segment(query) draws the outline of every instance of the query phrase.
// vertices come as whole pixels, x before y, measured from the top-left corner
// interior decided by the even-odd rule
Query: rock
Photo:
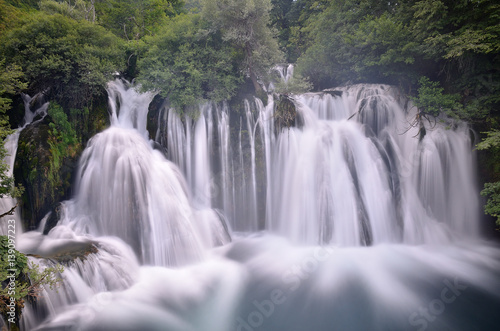
[[[16,183],[24,186],[25,190],[21,200],[21,213],[25,230],[32,230],[38,227],[40,221],[47,213],[55,208],[58,202],[70,198],[71,192],[71,185],[73,181],[73,175],[77,166],[78,156],[63,158],[60,162],[60,166],[52,177],[57,179],[50,181],[49,174],[53,160],[48,141],[49,137],[49,120],[47,116],[43,121],[29,125],[20,133],[19,142],[14,169],[14,175]]]
[[[147,119],[147,128],[149,135],[149,139],[155,140],[158,129],[160,125],[158,118],[161,111],[165,103],[165,99],[159,95],[156,95],[152,101],[149,105]]]
[[[301,128],[303,125],[303,121],[300,115],[297,111],[296,106],[292,99],[289,96],[281,94],[278,98],[275,103],[274,122],[275,133],[278,134],[280,133],[282,129],[287,129],[291,127],[297,127]]]

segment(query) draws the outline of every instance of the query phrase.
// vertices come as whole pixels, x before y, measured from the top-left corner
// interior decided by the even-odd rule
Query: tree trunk
[[[251,79],[254,86],[255,92],[258,93],[261,91],[262,91],[262,87],[260,85],[254,72],[250,70],[249,74]]]
[[[261,90],[262,92],[262,88],[258,82],[257,77],[253,69],[253,64],[252,51],[251,47],[249,43],[245,44],[246,62],[248,66],[248,72],[254,86],[255,92],[257,95]]]

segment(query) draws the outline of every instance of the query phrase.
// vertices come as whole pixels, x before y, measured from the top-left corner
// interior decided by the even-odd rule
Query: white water
[[[68,208],[68,214],[64,222],[81,233],[87,233],[93,236],[110,235],[119,237],[132,247],[143,263],[157,265],[177,265],[199,260],[208,248],[211,248],[214,242],[224,242],[225,233],[216,214],[211,211],[202,210],[207,204],[191,204],[187,186],[177,166],[165,159],[159,151],[153,149],[147,138],[146,123],[147,107],[152,99],[152,95],[143,96],[119,81],[108,84],[113,121],[110,128],[92,138],[82,155],[76,184],[78,193]],[[197,164],[204,164],[203,156],[207,153],[206,147],[199,145]],[[198,185],[203,187],[205,178],[196,171],[196,178]],[[120,99],[119,109],[114,100]]]
[[[290,128],[276,137],[273,132],[273,102],[265,108],[260,101],[245,102],[245,109],[239,124],[239,133],[231,135],[229,124],[232,120],[228,108],[208,104],[200,108],[200,116],[192,128],[188,119],[182,123],[170,109],[159,132],[159,142],[167,146],[169,158],[183,169],[196,201],[201,199],[206,205],[222,209],[235,231],[272,230],[298,243],[317,244],[364,245],[386,242],[401,243],[443,243],[452,238],[478,236],[479,223],[475,221],[480,215],[477,189],[475,184],[474,159],[468,126],[462,123],[445,123],[429,129],[420,142],[418,129],[410,126],[416,113],[398,93],[397,89],[382,85],[359,85],[324,93],[311,93],[294,97],[305,123],[302,129]]]
[[[32,101],[41,96],[37,94],[34,98],[22,93],[25,111],[24,122],[23,126],[17,129],[11,134],[7,136],[4,142],[4,147],[7,152],[7,156],[0,162],[4,162],[8,167],[7,176],[11,177],[13,174],[16,155],[18,146],[18,142],[21,132],[27,125],[31,124],[36,116],[42,116],[38,121],[43,120],[47,113],[48,103],[44,103],[39,107],[32,110],[30,105]],[[15,220],[15,228],[18,233],[22,233],[23,229],[19,214],[18,208],[16,208],[12,215],[8,215],[0,218],[0,234],[5,235],[9,234],[8,227],[8,220]],[[0,211],[3,213],[9,211],[15,206],[16,206],[17,200],[8,196],[0,198]]]
[[[394,88],[377,85],[360,85],[339,89],[332,94],[318,93],[294,96],[305,124],[302,129],[290,128],[274,136],[272,101],[265,107],[259,99],[246,103],[240,117],[226,105],[202,104],[198,119],[179,118],[172,109],[163,109],[159,117],[163,120],[155,139],[167,149],[168,161],[148,142],[145,117],[152,95],[141,95],[119,81],[109,84],[113,126],[92,139],[81,157],[75,199],[64,203],[61,223],[45,237],[38,232],[24,233],[19,249],[49,258],[90,243],[99,248],[98,254],[90,254],[87,260],[70,263],[63,275],[66,284],[59,293],[49,292],[37,307],[25,309],[24,328],[43,330],[300,330],[495,330],[500,320],[496,310],[500,307],[500,248],[480,240],[478,191],[474,183],[474,159],[468,126],[454,122],[451,130],[440,124],[419,141],[417,129],[408,127],[414,114]],[[227,219],[235,239],[229,244],[222,220]],[[220,218],[213,208],[220,209]]]

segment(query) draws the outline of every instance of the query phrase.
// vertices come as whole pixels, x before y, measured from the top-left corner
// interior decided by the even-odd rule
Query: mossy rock
[[[108,102],[107,95],[103,95],[103,96],[94,100],[92,106],[86,114],[82,112],[75,116],[68,115],[74,126],[83,146],[96,134],[104,130],[110,126],[110,116],[108,108]]]
[[[33,124],[27,126],[20,134],[18,147],[14,169],[14,175],[16,183],[24,186],[25,190],[21,199],[21,212],[25,230],[31,230],[37,228],[41,219],[61,201],[71,198],[71,188],[73,181],[73,175],[77,166],[78,156],[63,158],[61,165],[54,177],[58,179],[56,182],[51,182],[48,175],[51,168],[52,157],[48,141],[49,137],[49,121],[47,116],[43,121]]]

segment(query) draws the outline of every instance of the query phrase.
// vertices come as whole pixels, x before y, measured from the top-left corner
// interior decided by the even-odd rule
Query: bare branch
[[[0,215],[0,219],[1,218],[8,215],[13,215],[15,211],[16,208],[18,207],[19,203],[18,201],[15,206],[14,206],[8,211]]]

